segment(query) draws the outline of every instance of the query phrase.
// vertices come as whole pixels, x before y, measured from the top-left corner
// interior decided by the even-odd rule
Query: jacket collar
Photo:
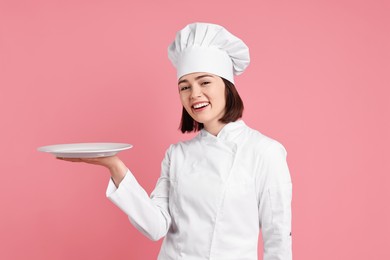
[[[243,120],[240,119],[234,122],[231,122],[225,125],[218,134],[219,135],[215,136],[211,134],[204,129],[201,130],[199,136],[202,139],[209,141],[216,141],[221,140],[234,142],[236,138],[243,130],[246,126],[246,125]]]

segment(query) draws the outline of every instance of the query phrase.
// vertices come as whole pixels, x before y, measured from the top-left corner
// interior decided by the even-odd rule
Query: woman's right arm
[[[156,241],[165,236],[169,229],[171,222],[168,206],[169,196],[169,166],[170,162],[168,152],[167,152],[162,164],[162,168],[161,175],[153,192],[150,198],[131,172],[117,156],[94,158],[57,158],[62,160],[74,162],[83,162],[91,164],[104,166],[110,171],[111,177],[107,188],[106,195],[112,202],[128,215],[130,221],[139,231],[152,240]]]
[[[106,194],[109,199],[123,211],[128,215],[130,221],[139,231],[152,240],[156,241],[165,236],[169,229],[171,224],[171,217],[169,213],[169,198],[170,180],[169,176],[170,158],[170,150],[168,150],[162,163],[161,171],[161,175],[157,183],[155,188],[150,197],[137,181],[133,174],[128,169],[125,175],[119,186],[116,187],[115,180],[110,180]]]

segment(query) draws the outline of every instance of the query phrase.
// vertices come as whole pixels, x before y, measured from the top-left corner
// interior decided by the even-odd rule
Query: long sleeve
[[[291,218],[292,183],[286,160],[287,153],[283,146],[278,142],[274,142],[265,152],[261,160],[262,182],[263,180],[262,191],[260,197],[259,209],[260,223],[264,245],[264,260],[292,260]]]
[[[129,169],[125,177],[117,189],[112,180],[110,180],[107,188],[106,195],[112,202],[128,215],[130,221],[139,231],[152,240],[158,240],[164,236],[165,236],[169,229],[171,223],[171,219],[168,206],[170,182],[169,181],[169,167],[170,163],[169,152],[168,150],[162,163],[161,175],[157,183],[155,188],[150,197],[137,181]]]

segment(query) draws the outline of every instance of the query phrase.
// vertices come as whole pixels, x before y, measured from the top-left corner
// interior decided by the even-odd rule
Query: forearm
[[[116,158],[107,168],[109,169],[111,176],[112,179],[116,187],[119,187],[119,185],[124,178],[128,169],[127,168],[126,166],[120,159]]]
[[[171,225],[171,217],[169,213],[169,193],[170,187],[169,168],[170,160],[169,152],[167,152],[163,161],[161,175],[150,197],[147,193],[141,186],[129,169],[123,168],[124,164],[119,163],[111,164],[117,166],[112,168],[112,177],[107,188],[106,195],[111,201],[127,214],[133,225],[141,232],[149,238],[153,240],[157,240],[166,235]],[[116,181],[119,184],[115,184],[114,177]],[[122,170],[125,169],[124,176]]]
[[[114,187],[114,182],[110,180],[106,193],[107,197],[123,211],[127,214],[132,224],[142,233],[152,240],[158,240],[166,234],[169,228],[171,219],[170,218],[168,207],[168,199],[166,194],[169,188],[169,183],[164,179],[160,180],[158,186],[159,186],[158,191],[165,190],[161,193],[159,193],[151,198],[149,196],[137,181],[132,173],[128,170],[118,189]]]
[[[292,238],[290,234],[273,234],[271,235],[265,235],[267,236],[264,240],[263,246],[264,250],[263,260],[291,260],[292,258]],[[263,232],[264,235],[267,232]]]

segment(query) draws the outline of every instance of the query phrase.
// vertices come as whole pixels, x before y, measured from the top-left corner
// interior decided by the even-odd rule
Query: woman
[[[203,23],[195,23],[187,26],[177,33],[175,40],[168,49],[169,58],[177,69],[178,89],[183,108],[181,127],[182,132],[200,131],[198,135],[191,140],[171,145],[167,151],[162,164],[161,175],[150,197],[138,183],[132,173],[117,156],[87,159],[63,159],[70,161],[78,161],[105,166],[110,170],[111,178],[107,190],[107,197],[127,214],[132,224],[141,232],[151,239],[156,241],[165,236],[158,259],[166,260],[171,259],[221,259],[257,260],[257,249],[259,232],[261,228],[264,242],[264,260],[292,259],[291,246],[291,206],[292,186],[286,159],[286,151],[280,143],[250,128],[241,120],[243,105],[234,85],[234,76],[243,72],[249,63],[249,52],[247,46],[238,38],[219,25]]]

